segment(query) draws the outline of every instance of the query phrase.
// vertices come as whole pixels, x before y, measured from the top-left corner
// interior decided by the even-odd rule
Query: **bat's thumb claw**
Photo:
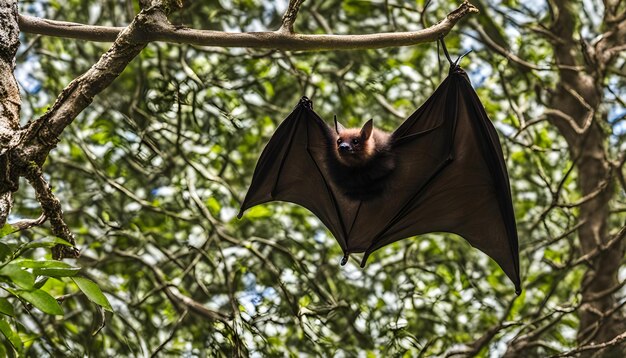
[[[344,266],[347,262],[349,258],[349,253],[345,253],[342,259],[340,264],[342,265],[340,266]]]
[[[517,286],[515,292],[518,297],[520,295],[522,291],[521,287]]]

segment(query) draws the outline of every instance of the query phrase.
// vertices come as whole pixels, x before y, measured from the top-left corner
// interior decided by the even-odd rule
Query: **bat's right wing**
[[[254,206],[272,201],[281,201],[295,203],[308,209],[322,221],[335,237],[345,253],[347,232],[345,223],[353,219],[357,208],[356,203],[347,201],[342,195],[336,195],[339,191],[334,188],[329,178],[327,164],[329,141],[332,131],[326,124],[312,109],[312,102],[304,96],[291,114],[281,123],[263,151],[255,169],[250,187],[241,207],[238,217],[242,217],[244,211]]]

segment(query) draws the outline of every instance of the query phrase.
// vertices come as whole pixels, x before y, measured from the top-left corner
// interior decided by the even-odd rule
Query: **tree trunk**
[[[5,224],[12,206],[12,191],[17,188],[17,178],[11,169],[7,154],[9,147],[16,144],[16,133],[19,129],[19,116],[21,101],[18,85],[13,72],[15,64],[14,60],[19,44],[19,36],[17,4],[16,0],[0,0],[0,28],[4,30],[0,31],[0,228]]]
[[[553,43],[555,59],[559,68],[560,82],[547,103],[551,108],[550,120],[558,129],[567,142],[578,173],[577,183],[583,198],[578,220],[584,223],[578,230],[581,254],[588,268],[581,283],[582,304],[579,310],[580,323],[578,334],[579,345],[587,345],[609,341],[625,331],[623,313],[619,310],[615,311],[617,302],[613,292],[618,283],[618,272],[624,252],[624,244],[619,239],[609,248],[606,244],[612,240],[609,235],[610,201],[614,193],[611,177],[611,168],[605,147],[608,143],[608,134],[599,123],[606,120],[606,113],[602,112],[604,85],[607,68],[614,57],[608,48],[613,47],[615,41],[622,41],[619,34],[624,30],[624,24],[615,27],[593,46],[589,48],[575,38],[577,11],[572,3],[564,0],[556,0],[553,4],[554,21],[551,30],[559,40]],[[584,354],[591,356],[599,353],[605,356],[611,356],[621,350],[616,345],[601,352],[591,350]]]

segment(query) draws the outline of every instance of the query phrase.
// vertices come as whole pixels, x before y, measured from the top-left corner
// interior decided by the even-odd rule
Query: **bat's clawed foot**
[[[349,253],[345,252],[343,257],[340,263],[342,267],[343,266],[347,263],[347,262],[349,258]]]

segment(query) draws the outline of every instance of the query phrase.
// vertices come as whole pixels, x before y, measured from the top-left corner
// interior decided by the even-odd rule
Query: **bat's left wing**
[[[313,110],[311,101],[304,96],[297,106],[279,126],[264,149],[258,161],[249,190],[242,204],[238,217],[242,217],[244,211],[254,206],[271,201],[281,201],[294,203],[303,206],[315,214],[332,233],[344,251],[346,252],[347,224],[353,222],[359,203],[351,202],[338,193],[329,179],[328,170],[329,140],[332,131]]]

